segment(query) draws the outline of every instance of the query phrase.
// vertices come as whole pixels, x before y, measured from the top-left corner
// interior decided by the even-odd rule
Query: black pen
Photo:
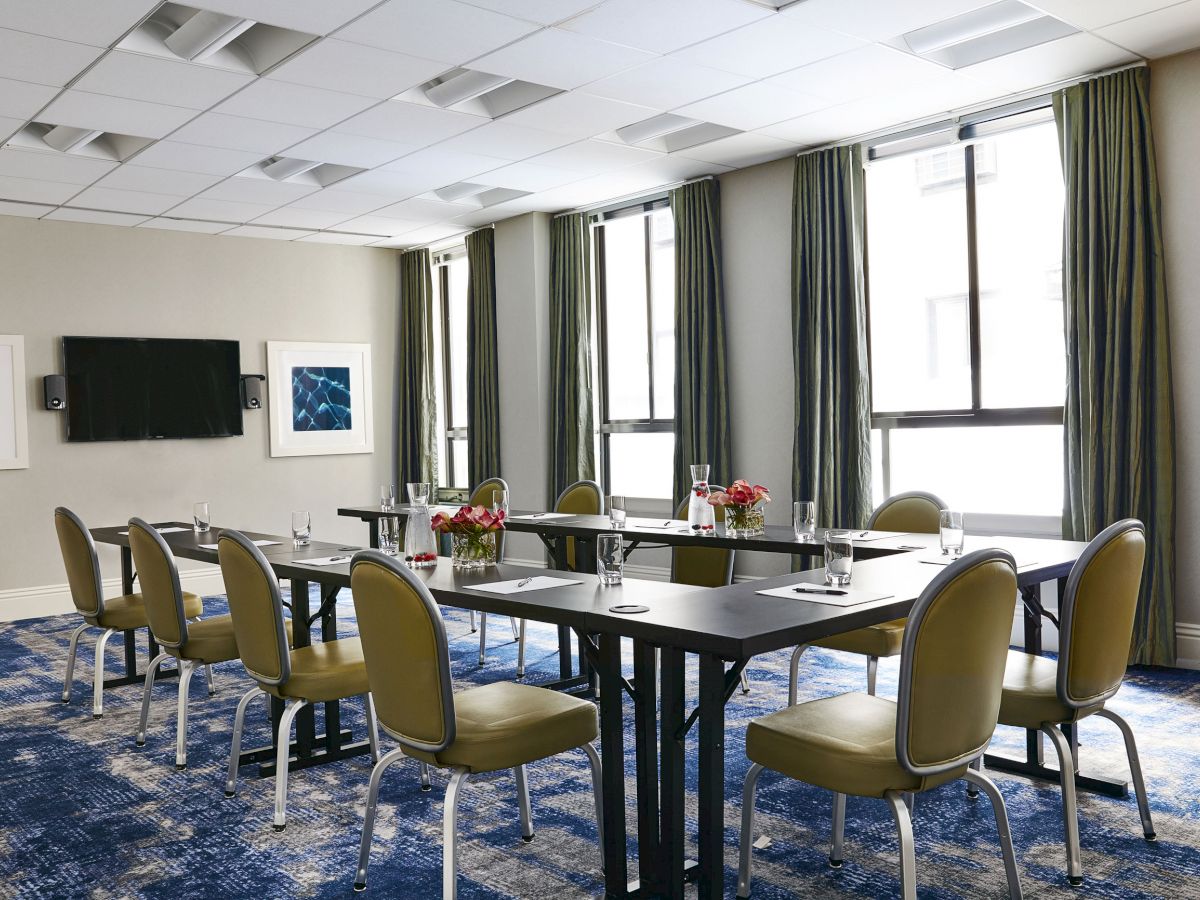
[[[798,586],[792,589],[794,592],[844,596],[849,592],[842,590],[816,587]]]

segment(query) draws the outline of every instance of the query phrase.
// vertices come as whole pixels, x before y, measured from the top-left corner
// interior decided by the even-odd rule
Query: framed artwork
[[[371,350],[369,343],[267,342],[270,431],[270,453],[271,457],[364,453],[373,453]]]
[[[25,377],[24,338],[20,335],[0,335],[0,469],[23,469],[29,467],[28,450],[26,386]]]

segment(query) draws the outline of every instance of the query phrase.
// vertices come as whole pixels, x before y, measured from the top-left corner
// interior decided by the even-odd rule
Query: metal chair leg
[[[368,692],[362,695],[364,706],[364,711],[367,727],[371,759],[374,764],[379,762],[378,730],[372,695]]]
[[[215,695],[216,691],[213,673],[211,665],[206,664],[204,667],[206,678],[208,693],[209,697]]]
[[[522,840],[527,843],[532,842],[534,834],[526,768],[522,765],[513,769],[516,784]]]
[[[978,798],[979,792],[978,786],[970,779],[965,779],[967,782],[967,795],[969,799],[974,800]],[[969,763],[969,769],[973,770],[977,773],[982,773],[982,755]]]
[[[469,610],[469,623],[470,633],[475,633],[477,630],[475,614],[475,610]]]
[[[178,662],[179,667],[177,713],[176,756],[176,769],[186,769],[187,757],[187,741],[188,701],[191,680],[196,664],[190,660],[182,660]]]
[[[470,774],[466,769],[456,768],[453,772],[445,795],[443,818],[443,900],[457,900],[457,805],[462,788],[470,778]]]
[[[994,782],[970,767],[963,777],[968,783],[983,790],[991,803],[996,823],[1005,868],[1010,900],[1022,900],[1023,893],[1013,847],[1005,803],[1001,794]]]
[[[256,696],[267,696],[259,687],[255,686],[245,693],[240,700],[236,711],[232,737],[231,751],[225,790],[225,797],[231,797],[235,796],[241,744],[247,707]]]
[[[144,746],[152,691],[159,665],[169,657],[168,653],[162,652],[151,662],[145,676],[143,695],[138,729],[135,735],[135,746]]]
[[[431,790],[431,779],[429,767],[427,763],[421,762],[419,767],[421,788],[421,792],[427,792]]]
[[[742,900],[750,896],[752,873],[752,849],[755,812],[754,808],[757,783],[764,768],[761,764],[754,764],[749,768],[744,782],[743,793],[738,882],[736,897]]]
[[[402,748],[395,748],[377,761],[370,776],[368,795],[360,847],[359,862],[353,887],[354,891],[363,891],[366,887],[366,879],[379,790],[382,777],[387,768],[405,757]]]
[[[479,618],[479,667],[485,666],[487,615],[485,612],[481,612]]]
[[[91,626],[85,622],[77,627],[72,633],[70,639],[64,679],[64,686],[62,696],[62,703],[69,703],[71,698],[73,683],[73,675],[79,637]]]
[[[868,656],[867,665],[867,694],[874,696],[876,693],[877,675],[878,671],[879,657],[873,656]]]
[[[527,626],[526,620],[522,619],[519,623],[518,650],[517,677],[522,679],[525,675],[526,626]]]
[[[273,826],[276,831],[282,831],[286,826],[286,812],[288,769],[290,753],[290,740],[292,724],[295,716],[308,702],[301,700],[287,700],[278,726],[276,769],[275,806]]]
[[[600,870],[604,871],[604,851],[603,793],[602,766],[600,756],[594,747],[589,743],[581,746],[588,758],[591,772],[596,816],[598,843],[598,847],[600,854]]]
[[[1060,770],[1060,782],[1062,794],[1062,806],[1067,856],[1068,880],[1072,886],[1080,886],[1083,882],[1073,762],[1069,742],[1064,734],[1052,724],[1047,723],[1042,726],[1041,731],[1049,736],[1057,754]]]
[[[743,669],[740,675],[740,682],[741,692],[745,695],[749,694],[751,690],[751,685],[746,671]]]
[[[520,632],[518,622],[515,618],[510,616],[509,618],[511,630],[512,630],[514,641],[520,638]]]
[[[901,873],[901,900],[916,900],[915,849],[911,818],[908,806],[899,792],[887,791],[884,797],[892,812],[896,825],[899,838]]]
[[[1113,722],[1121,731],[1125,744],[1141,820],[1144,837],[1147,841],[1156,841],[1156,835],[1153,824],[1138,753],[1134,736],[1131,727],[1124,718],[1108,709],[1102,709],[1096,714]]]
[[[115,629],[105,629],[98,638],[95,650],[95,663],[93,679],[93,718],[100,718],[103,714],[103,701],[105,650],[109,638],[115,633]]]
[[[829,863],[832,868],[841,868],[844,862],[843,846],[846,809],[846,794],[834,792],[833,797],[833,804],[831,846],[829,857]]]
[[[797,704],[798,684],[797,686],[799,665],[801,657],[808,648],[809,645],[799,645],[793,652],[790,663],[788,698],[788,705],[793,706]]]

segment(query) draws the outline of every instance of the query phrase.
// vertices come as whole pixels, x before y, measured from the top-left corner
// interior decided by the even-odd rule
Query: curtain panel
[[[1068,381],[1064,415],[1065,491],[1063,533],[1065,539],[1088,540],[1114,521],[1132,516],[1146,523],[1147,553],[1130,655],[1133,663],[1171,665],[1175,660],[1175,439],[1168,313],[1159,189],[1149,108],[1149,69],[1140,66],[1075,85],[1054,94],[1054,110],[1059,132],[1066,192],[1063,286]]]
[[[550,226],[550,396],[549,423],[550,433],[548,498],[555,499],[571,482],[595,479],[595,433],[591,343],[592,332],[591,261],[587,217],[583,213],[553,217]]]
[[[793,457],[793,498],[816,501],[818,521],[829,526],[864,527],[871,511],[870,401],[863,257],[864,249],[864,178],[860,146],[831,148],[802,155],[796,158],[793,192],[793,232],[792,277],[795,435]]]
[[[497,345],[494,229],[486,228],[467,234],[465,241],[468,260],[467,391],[468,441],[468,479],[472,487],[485,479],[501,476],[499,385]]]
[[[437,485],[437,436],[435,432],[436,406],[432,317],[432,281],[430,253],[426,248],[403,253],[400,257],[400,298],[397,371],[397,475],[401,492],[406,482],[427,482]]]
[[[675,421],[674,504],[678,505],[691,489],[690,465],[709,463],[712,483],[727,484],[734,478],[730,463],[731,432],[728,402],[728,377],[722,268],[719,182],[712,178],[680,186],[669,193],[675,232],[675,330],[676,352],[674,388]]]

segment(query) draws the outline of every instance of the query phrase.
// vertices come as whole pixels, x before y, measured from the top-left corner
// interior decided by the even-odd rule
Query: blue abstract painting
[[[349,367],[292,367],[293,432],[351,430],[351,392]]]

